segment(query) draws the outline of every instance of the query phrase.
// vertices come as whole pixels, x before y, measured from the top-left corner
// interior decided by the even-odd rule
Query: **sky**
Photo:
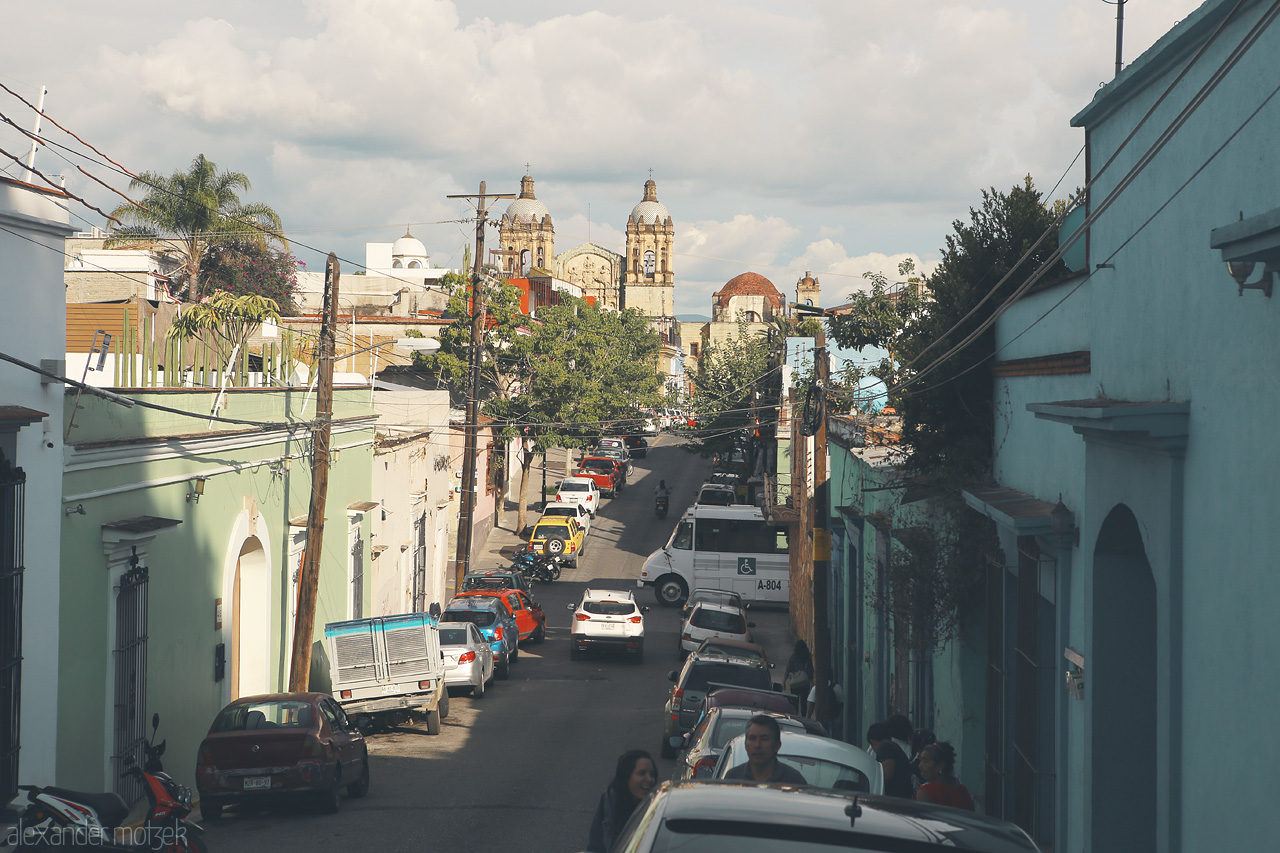
[[[48,0],[21,9],[26,34],[10,33],[0,63],[0,83],[34,104],[46,85],[45,114],[131,172],[174,173],[202,154],[222,169],[246,173],[253,185],[243,200],[268,204],[280,213],[296,256],[314,271],[333,250],[348,274],[363,265],[365,242],[392,242],[408,229],[426,245],[434,266],[458,267],[474,237],[470,208],[448,194],[517,191],[526,167],[555,222],[557,253],[589,240],[621,253],[627,217],[651,174],[675,224],[675,312],[710,315],[711,294],[742,271],[763,274],[789,299],[806,270],[818,277],[826,306],[842,303],[877,270],[896,278],[897,263],[908,256],[927,272],[937,261],[946,236],[988,187],[1007,190],[1029,175],[1049,198],[1062,198],[1083,183],[1082,132],[1069,122],[1114,75],[1116,7],[1101,0],[651,0],[628,2],[565,0],[219,0],[202,4],[124,0],[95,4]],[[46,121],[45,136],[75,152],[44,146],[35,168],[66,177],[67,188],[108,212],[123,199],[77,171],[79,166],[123,193],[129,178]],[[1122,58],[1128,64],[1199,5],[1199,0],[1127,0]],[[30,129],[35,113],[0,89],[0,115]],[[0,149],[24,158],[30,143],[12,127],[0,124]],[[84,228],[106,225],[103,216],[77,204],[72,222]],[[20,169],[0,154],[0,171],[17,177]],[[497,248],[497,229],[489,228],[486,248]]]

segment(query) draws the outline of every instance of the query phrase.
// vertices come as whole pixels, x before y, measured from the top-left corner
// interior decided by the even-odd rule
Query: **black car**
[[[817,853],[836,849],[864,851],[978,851],[982,853],[1037,853],[1037,848],[1023,830],[1008,822],[941,805],[866,794],[847,794],[795,786],[683,781],[663,783],[634,810],[612,849],[651,853],[692,850],[743,853],[772,853],[781,849],[793,853]]]
[[[767,663],[757,657],[748,657],[717,650],[715,652],[690,654],[680,671],[671,671],[668,677],[673,684],[664,708],[664,728],[661,752],[663,758],[673,758],[677,751],[671,740],[682,735],[694,726],[701,715],[705,695],[718,687],[741,687],[757,690],[781,690],[781,686],[772,683]]]
[[[632,458],[644,458],[647,456],[648,442],[643,436],[625,436],[623,440]]]

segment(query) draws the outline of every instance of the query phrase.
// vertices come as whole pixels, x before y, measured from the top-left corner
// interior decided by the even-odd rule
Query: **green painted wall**
[[[273,691],[287,687],[290,571],[290,518],[307,516],[311,491],[308,429],[289,431],[219,425],[209,433],[208,421],[118,405],[82,396],[63,480],[64,503],[72,512],[61,519],[63,565],[59,678],[58,782],[63,786],[110,790],[106,758],[113,752],[112,615],[116,602],[104,549],[102,524],[148,515],[182,522],[151,541],[145,563],[149,567],[146,716],[160,712],[160,737],[168,740],[164,766],[182,783],[193,784],[195,751],[214,714],[229,700],[233,634],[231,601],[236,561],[244,541],[261,546],[261,584],[242,587],[242,599],[259,608],[244,649],[266,659],[266,688]],[[330,472],[316,627],[318,639],[326,622],[348,617],[349,518],[353,516],[362,529],[366,603],[369,599],[369,530],[364,514],[348,515],[348,505],[372,498],[372,421],[341,423],[346,419],[372,416],[367,390],[337,390],[332,447],[342,448]],[[302,391],[232,391],[220,416],[274,422],[302,422]],[[133,394],[184,411],[208,412],[214,395],[206,390]],[[228,642],[228,672],[222,681],[214,680],[214,652],[218,642]],[[326,661],[319,655],[312,689],[327,689]],[[198,502],[187,500],[193,477],[206,477],[204,493]],[[215,601],[222,599],[223,630],[215,628]],[[313,396],[306,415],[315,416]]]

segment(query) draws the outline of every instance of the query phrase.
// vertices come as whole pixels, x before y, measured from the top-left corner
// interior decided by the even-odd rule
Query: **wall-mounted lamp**
[[[69,505],[64,508],[64,517],[68,517],[72,514],[76,514],[85,515],[86,513],[82,503],[79,503],[73,506]]]
[[[1073,515],[1063,502],[1060,495],[1059,500],[1051,512],[1050,517],[1051,530],[1060,543],[1068,543],[1078,546],[1079,542],[1079,532],[1074,523]]]
[[[206,482],[206,478],[202,477],[198,477],[190,482],[191,488],[187,496],[187,502],[197,503],[204,492]]]
[[[1246,289],[1260,289],[1267,298],[1271,297],[1276,279],[1280,279],[1280,207],[1245,220],[1242,214],[1240,221],[1211,230],[1210,248],[1218,249],[1231,277],[1237,283],[1239,296]],[[1260,263],[1262,267],[1261,275],[1255,282],[1248,281]]]

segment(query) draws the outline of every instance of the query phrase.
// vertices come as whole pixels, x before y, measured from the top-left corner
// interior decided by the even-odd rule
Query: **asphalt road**
[[[636,589],[638,601],[647,607],[645,661],[639,665],[622,656],[589,655],[578,663],[568,660],[569,603],[576,603],[585,585],[633,590],[645,557],[664,543],[711,468],[708,461],[674,447],[678,439],[664,434],[636,466],[627,487],[599,511],[578,568],[565,570],[559,582],[534,589],[547,615],[547,640],[542,645],[524,645],[507,681],[496,681],[480,700],[454,695],[440,736],[429,736],[421,726],[370,736],[371,789],[367,798],[345,801],[339,815],[323,815],[306,806],[227,814],[220,822],[207,824],[209,849],[216,851],[412,850],[519,851],[573,851],[585,848],[589,823],[598,798],[612,774],[617,756],[630,748],[647,748],[657,761],[660,779],[669,777],[674,763],[659,758],[663,705],[670,685],[667,673],[676,667],[677,611],[658,606],[650,589]],[[757,633],[786,638],[786,612],[753,612]],[[661,521],[653,514],[653,488],[661,478],[672,488],[671,512]],[[500,529],[494,537],[516,539]]]

